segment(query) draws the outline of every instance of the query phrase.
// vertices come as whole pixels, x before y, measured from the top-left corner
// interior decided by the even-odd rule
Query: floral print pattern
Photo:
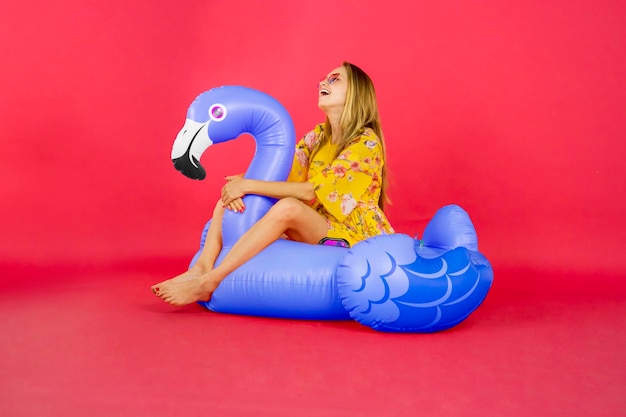
[[[319,124],[313,131],[306,134],[297,144],[293,163],[288,181],[300,182],[309,181],[314,187],[316,198],[308,204],[326,218],[328,226],[328,237],[346,239],[353,245],[372,236],[395,233],[384,213],[378,205],[380,193],[382,169],[384,164],[382,144],[372,129],[365,129],[361,135],[355,139],[333,160],[336,149],[335,145],[328,143],[323,145],[311,159],[312,150],[319,140],[324,125]]]

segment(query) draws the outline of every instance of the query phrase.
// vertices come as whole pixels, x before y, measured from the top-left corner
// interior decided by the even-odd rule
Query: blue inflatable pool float
[[[376,330],[399,332],[433,332],[447,329],[463,321],[483,302],[493,282],[493,271],[489,262],[479,251],[476,232],[468,214],[456,204],[439,209],[428,224],[421,239],[402,234],[380,235],[358,243],[352,248],[308,244],[279,239],[226,277],[215,291],[210,301],[200,303],[210,310],[217,312],[281,318],[314,319],[353,319]],[[202,93],[189,106],[186,122],[176,138],[171,155],[176,169],[192,179],[204,179],[207,173],[200,163],[201,156],[212,145],[235,139],[245,133],[252,135],[258,147],[244,177],[270,181],[285,181],[293,162],[296,135],[291,117],[280,103],[266,93],[240,86],[222,86]],[[264,196],[248,195],[244,197],[245,213],[234,213],[227,210],[223,218],[223,248],[217,260],[218,264],[242,235],[267,212],[275,200]],[[203,230],[199,251],[190,264],[195,262],[201,252],[210,220]]]

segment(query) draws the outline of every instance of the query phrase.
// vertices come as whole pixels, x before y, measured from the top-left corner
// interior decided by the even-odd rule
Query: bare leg
[[[279,201],[252,227],[240,238],[223,260],[220,265],[196,278],[180,282],[166,282],[161,285],[157,295],[167,302],[174,305],[183,305],[199,301],[207,301],[220,283],[226,276],[284,234],[293,240],[314,244],[327,235],[327,224],[324,218],[311,208],[299,200],[292,198],[286,198]]]
[[[212,220],[206,235],[202,251],[195,264],[187,271],[171,279],[156,284],[151,287],[153,293],[157,294],[163,284],[167,282],[178,282],[196,279],[212,270],[215,262],[222,248],[222,220],[225,210],[220,199],[216,204],[213,213]]]

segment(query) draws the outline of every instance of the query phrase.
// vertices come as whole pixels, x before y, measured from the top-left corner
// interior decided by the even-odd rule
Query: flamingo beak
[[[206,178],[206,171],[199,161],[202,155],[207,148],[213,144],[207,132],[208,122],[201,123],[188,119],[185,124],[178,134],[173,145],[171,156],[175,169],[191,179],[202,180]]]

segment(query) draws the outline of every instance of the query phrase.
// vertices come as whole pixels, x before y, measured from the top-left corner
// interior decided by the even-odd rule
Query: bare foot
[[[159,289],[155,291],[156,295],[166,302],[173,305],[180,306],[190,304],[199,301],[209,301],[213,292],[217,288],[217,284],[203,276],[201,277],[175,281],[171,280],[166,281],[158,285]]]
[[[175,277],[165,281],[159,283],[152,286],[151,289],[154,294],[157,295],[160,289],[164,284],[169,283],[182,282],[190,280],[197,279],[206,272],[199,268],[193,267],[185,272]]]

